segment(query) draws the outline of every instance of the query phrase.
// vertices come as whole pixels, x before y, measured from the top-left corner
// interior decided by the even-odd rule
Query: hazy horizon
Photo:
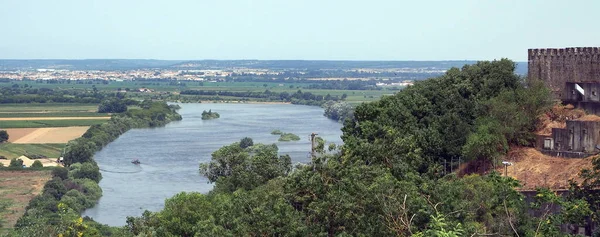
[[[184,61],[201,60],[315,60],[338,61],[473,61],[506,58],[516,61],[526,61],[528,48],[597,47],[600,32],[595,30],[595,16],[600,7],[600,1],[584,0],[571,3],[556,0],[546,1],[480,1],[474,0],[417,2],[413,1],[376,0],[367,2],[350,0],[342,1],[292,0],[288,1],[266,0],[257,1],[247,0],[213,1],[178,0],[85,1],[71,0],[44,1],[40,0],[2,0],[0,4],[0,28],[3,36],[0,40],[0,57],[9,60],[32,59],[58,59],[71,60],[94,59],[147,59]]]

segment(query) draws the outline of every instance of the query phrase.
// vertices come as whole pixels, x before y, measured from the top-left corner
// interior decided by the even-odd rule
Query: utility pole
[[[316,157],[315,144],[315,139],[318,134],[313,132],[310,136],[311,144],[311,160],[313,171],[316,171],[317,161]]]

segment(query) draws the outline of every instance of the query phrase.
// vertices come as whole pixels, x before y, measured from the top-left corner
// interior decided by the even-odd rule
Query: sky
[[[559,1],[555,0],[425,0],[421,1],[385,0],[161,0],[0,0],[0,59],[161,59],[184,60],[217,59],[306,60],[487,60],[507,58],[517,61],[527,61],[527,48],[568,47],[585,47],[600,46],[600,1],[594,0]]]

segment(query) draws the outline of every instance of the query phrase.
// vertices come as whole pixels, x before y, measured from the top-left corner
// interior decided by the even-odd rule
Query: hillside
[[[592,167],[592,160],[594,156],[582,159],[554,157],[543,154],[534,148],[528,147],[515,147],[510,149],[504,160],[512,162],[512,166],[509,166],[507,170],[508,175],[521,181],[523,186],[522,189],[529,190],[539,187],[548,187],[552,189],[567,189],[571,179],[580,182],[579,174],[582,169]],[[600,116],[587,114],[582,110],[576,109],[571,105],[554,105],[551,110],[539,117],[539,128],[535,133],[539,135],[551,135],[552,128],[564,128],[567,120],[600,121]],[[504,175],[505,170],[502,165],[496,170]]]

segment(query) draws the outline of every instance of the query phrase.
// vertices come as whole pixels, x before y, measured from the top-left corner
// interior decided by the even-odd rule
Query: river
[[[182,121],[172,122],[165,127],[140,129],[133,129],[127,132],[98,152],[94,156],[100,168],[103,178],[99,184],[103,191],[103,195],[96,207],[86,210],[82,216],[89,216],[100,223],[116,226],[125,225],[126,216],[140,216],[144,210],[158,211],[163,208],[165,199],[183,191],[194,191],[206,193],[212,189],[213,184],[209,184],[207,179],[198,174],[198,163],[210,161],[211,153],[223,146],[239,141],[242,137],[252,137],[255,143],[277,144],[280,154],[290,154],[293,163],[309,161],[310,142],[309,134],[316,132],[328,142],[341,143],[341,124],[323,117],[323,109],[318,107],[286,104],[224,104],[206,103],[204,104],[181,104]],[[279,136],[269,134],[275,129],[300,135],[301,141],[277,142]],[[220,114],[221,118],[213,120],[201,120],[201,111],[210,109]],[[135,165],[130,162],[134,159],[140,159],[141,165]]]

